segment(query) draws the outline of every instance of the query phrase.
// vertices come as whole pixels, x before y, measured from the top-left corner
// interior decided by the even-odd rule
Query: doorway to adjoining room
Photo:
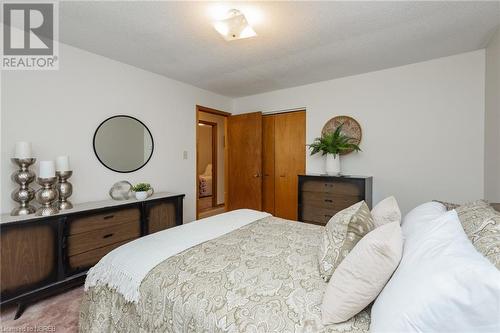
[[[197,105],[197,165],[196,169],[197,183],[197,218],[202,218],[219,214],[226,211],[225,203],[226,189],[227,184],[226,177],[226,119],[229,114],[224,112],[203,107]]]

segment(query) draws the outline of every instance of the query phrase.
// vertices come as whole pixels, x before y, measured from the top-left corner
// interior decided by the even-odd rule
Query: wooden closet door
[[[233,116],[228,117],[228,205],[228,210],[247,208],[258,210],[262,210],[262,114],[259,112],[251,113]]]
[[[275,211],[275,141],[275,115],[270,115],[268,116],[263,116],[263,182],[263,187],[262,197],[263,205],[262,210],[274,215]]]
[[[306,147],[305,136],[306,124],[305,111],[294,112],[278,114],[275,117],[275,216],[292,220],[297,220],[298,216],[298,175],[305,173],[305,159]]]

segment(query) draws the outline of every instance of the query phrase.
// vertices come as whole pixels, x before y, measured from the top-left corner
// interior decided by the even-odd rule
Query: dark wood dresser
[[[49,217],[38,217],[33,215],[13,217],[4,214],[0,223],[0,255],[1,307],[11,304],[18,304],[16,318],[20,316],[28,303],[65,290],[83,283],[88,269],[94,265],[108,252],[130,241],[149,234],[178,225],[183,224],[183,202],[184,194],[158,193],[143,201],[132,200],[120,201],[107,200],[76,205],[74,208]]]
[[[299,175],[298,184],[298,220],[303,222],[321,225],[326,225],[330,218],[338,212],[362,200],[366,201],[370,209],[372,204],[372,177],[364,176],[339,176],[317,175]]]

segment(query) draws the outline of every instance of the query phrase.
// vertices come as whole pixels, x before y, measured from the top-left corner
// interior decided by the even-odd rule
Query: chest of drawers
[[[311,175],[299,175],[298,188],[298,213],[299,221],[321,225],[325,225],[334,214],[362,200],[366,201],[370,209],[372,202],[372,177],[360,176],[343,176]]]

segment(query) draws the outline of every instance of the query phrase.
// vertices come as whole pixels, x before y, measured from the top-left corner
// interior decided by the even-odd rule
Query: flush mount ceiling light
[[[252,37],[256,36],[257,34],[249,24],[244,14],[236,9],[232,9],[227,12],[226,17],[222,19],[215,22],[214,25],[215,30],[221,34],[225,40],[230,41]]]

